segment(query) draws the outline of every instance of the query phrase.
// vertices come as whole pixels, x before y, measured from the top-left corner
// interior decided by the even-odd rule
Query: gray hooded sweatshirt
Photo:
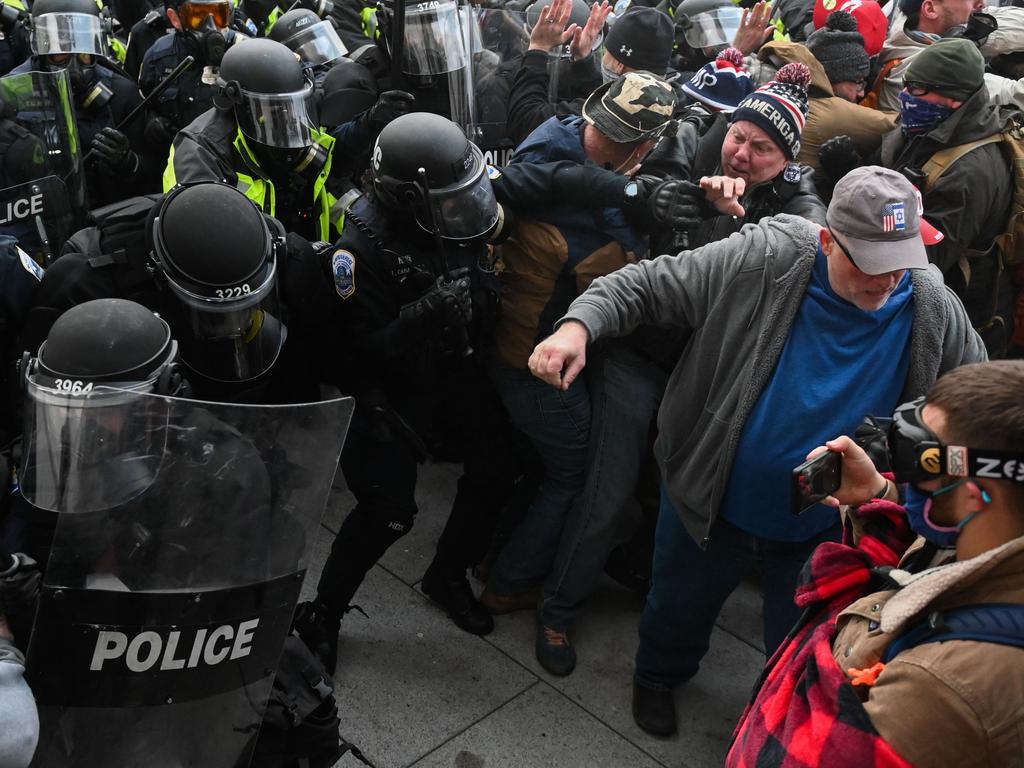
[[[625,335],[641,324],[693,329],[693,335],[669,379],[658,417],[659,432],[655,449],[669,497],[678,509],[691,512],[706,522],[703,530],[690,530],[697,541],[705,544],[719,512],[745,421],[772,376],[810,279],[818,248],[821,227],[801,218],[784,214],[744,226],[740,232],[696,250],[630,265],[597,280],[575,300],[559,324],[575,319],[587,328],[590,339]],[[944,284],[937,267],[912,271],[914,309],[909,369],[902,399],[909,400],[924,395],[940,374],[962,364],[987,360],[983,343],[970,325],[961,302]]]
[[[39,737],[39,720],[33,695],[24,679],[24,656],[8,639],[0,637],[0,768],[24,768],[32,759]]]

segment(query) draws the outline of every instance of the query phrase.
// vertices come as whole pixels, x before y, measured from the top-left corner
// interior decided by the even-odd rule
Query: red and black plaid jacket
[[[888,501],[875,501],[856,510],[866,529],[856,547],[846,542],[820,544],[806,565],[795,599],[804,612],[802,620],[770,660],[736,729],[726,765],[734,768],[912,768],[877,732],[846,675],[833,659],[832,646],[837,617],[842,610],[871,590],[872,567],[895,566],[913,538],[901,507]]]

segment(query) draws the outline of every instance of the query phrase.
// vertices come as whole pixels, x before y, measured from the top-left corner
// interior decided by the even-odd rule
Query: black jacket
[[[1011,169],[999,143],[994,143],[974,149],[949,167],[935,186],[923,194],[924,216],[945,235],[941,242],[928,248],[930,260],[941,269],[948,285],[962,300],[975,327],[981,329],[992,319],[994,309],[1000,289],[998,257],[992,244],[1006,225],[1014,187]],[[929,133],[907,140],[899,127],[882,138],[881,164],[902,173],[920,188],[924,188],[921,167],[939,150],[991,136],[1003,128],[1005,120],[990,99],[986,88],[982,86],[964,104]],[[959,263],[969,250],[973,252],[969,261],[970,280]],[[1005,317],[1003,323],[1011,323],[1011,317]],[[1011,311],[1004,307],[1000,313]]]

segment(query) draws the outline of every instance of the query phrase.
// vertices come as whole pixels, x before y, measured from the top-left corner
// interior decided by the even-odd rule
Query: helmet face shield
[[[105,30],[99,16],[81,13],[54,13],[37,16],[32,21],[31,49],[34,55],[87,54],[98,56],[108,56]]]
[[[313,143],[312,133],[317,129],[316,109],[313,99],[313,88],[311,84],[295,93],[269,94],[240,90],[240,97],[234,108],[239,128],[245,136],[261,144],[279,148],[290,149],[308,147]]]
[[[304,29],[282,42],[297,54],[304,65],[311,67],[319,66],[334,61],[343,56],[348,52],[331,23],[325,20]]]
[[[212,18],[217,28],[223,30],[230,26],[232,18],[232,6],[228,0],[220,0],[212,2],[183,2],[178,7],[177,13],[184,29],[198,30],[204,23],[208,16]]]
[[[34,506],[51,511],[74,513],[100,511],[123,505],[146,490],[157,476],[167,438],[169,400],[149,395],[156,387],[161,368],[146,382],[93,385],[29,373],[26,390],[23,457],[19,478],[22,494]]]
[[[276,263],[272,258],[260,276],[260,282],[212,291],[212,297],[200,295],[166,275],[170,290],[176,300],[168,303],[167,318],[181,346],[181,359],[189,368],[210,379],[223,382],[240,382],[255,379],[267,372],[276,361],[285,340],[285,329],[280,320],[281,312],[276,286]]]
[[[464,44],[464,35],[460,21],[458,5],[452,0],[442,0],[436,3],[424,3],[408,4],[406,11],[402,68],[405,74],[424,77],[443,74],[463,69],[469,65]]]
[[[427,194],[428,205],[433,209],[433,217],[443,238],[454,240],[468,240],[482,236],[493,228],[498,218],[497,202],[486,170],[481,151],[472,144],[472,163],[465,178],[454,184],[440,189],[430,189]],[[429,232],[433,231],[429,212],[416,209],[416,221]]]
[[[690,26],[685,29],[684,36],[686,41],[692,48],[700,50],[714,48],[731,44],[739,27],[743,12],[741,8],[737,6],[719,8],[695,15],[689,19]]]

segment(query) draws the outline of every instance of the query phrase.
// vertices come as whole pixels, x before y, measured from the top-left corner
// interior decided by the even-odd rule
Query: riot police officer
[[[324,568],[314,603],[300,606],[299,632],[330,670],[334,667],[340,621],[365,575],[387,549],[411,529],[417,510],[415,495],[417,463],[426,457],[422,439],[440,366],[459,366],[459,379],[470,389],[487,385],[474,359],[463,357],[476,340],[467,333],[473,320],[483,320],[483,302],[473,300],[483,276],[479,261],[486,256],[486,237],[498,224],[499,210],[480,152],[451,121],[430,113],[413,113],[396,119],[382,131],[375,145],[371,169],[374,192],[355,201],[349,211],[343,236],[324,255],[340,305],[351,361],[347,384],[358,401],[341,467],[358,504],[343,523]],[[493,627],[490,617],[476,602],[462,571],[460,584],[438,578],[423,586],[429,595],[434,587],[442,599],[458,600],[459,626],[481,635]],[[465,418],[464,414],[449,414],[450,419]]]
[[[157,162],[146,146],[140,120],[120,129],[116,127],[142,101],[136,85],[107,64],[107,31],[94,0],[37,0],[31,10],[32,30],[31,57],[12,72],[18,74],[40,69],[46,71],[67,70],[74,94],[78,134],[82,145],[91,147],[93,158],[86,166],[86,180],[90,205],[94,207],[121,199],[127,195],[144,193],[156,189]]]
[[[292,51],[273,40],[257,39],[229,49],[221,63],[215,107],[192,122],[176,136],[164,175],[164,190],[192,181],[224,181],[239,188],[266,213],[279,219],[287,230],[313,241],[332,241],[341,230],[345,206],[338,201],[346,188],[336,180],[344,155],[358,156],[368,153],[371,140],[385,123],[407,109],[408,102],[383,98],[372,109],[328,135],[319,128],[313,97],[313,83]]]
[[[282,293],[307,306],[331,300],[321,281],[308,279],[314,257],[310,244],[295,238],[296,247],[289,251],[280,223],[266,216],[239,191],[224,184],[202,183],[178,187],[163,198],[135,198],[92,214],[98,224],[76,233],[41,282],[24,331],[25,347],[36,348],[57,317],[69,308],[93,299],[115,297],[136,300],[167,319],[181,347],[181,361],[197,396],[205,400],[266,403],[306,402],[318,399],[316,359],[305,347],[309,336],[286,316]],[[293,275],[290,287],[286,278],[285,273]]]
[[[139,86],[143,95],[147,95],[188,56],[193,56],[196,62],[160,95],[147,111],[146,138],[164,155],[170,146],[175,134],[213,106],[213,98],[216,92],[216,71],[227,49],[239,37],[231,27],[233,11],[231,1],[198,2],[167,0],[165,15],[173,30],[173,34],[161,34],[144,54],[139,73]]]
[[[270,39],[280,42],[294,52],[300,59],[303,65],[312,72],[315,84],[319,87],[329,70],[346,54],[347,50],[330,22],[322,19],[314,12],[305,8],[297,8],[282,15],[276,22],[268,35]]]
[[[29,56],[31,52],[29,41],[29,29],[25,21],[28,15],[27,7],[22,0],[6,0],[0,8],[0,76],[5,75]]]

